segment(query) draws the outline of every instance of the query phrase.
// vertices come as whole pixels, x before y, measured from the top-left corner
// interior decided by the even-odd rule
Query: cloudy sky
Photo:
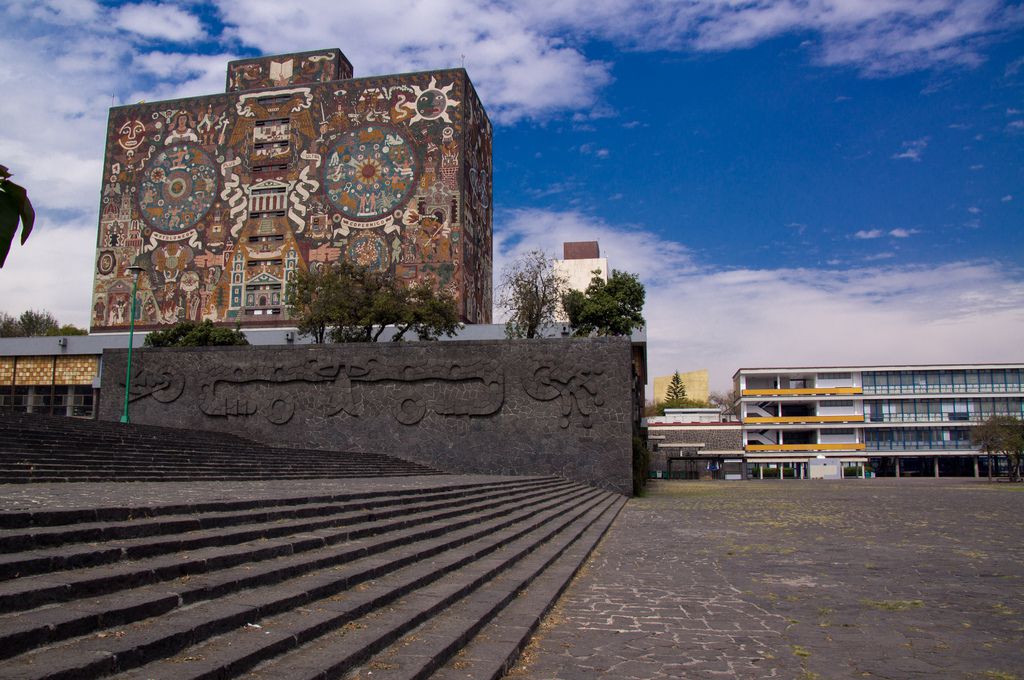
[[[598,240],[612,267],[638,273],[647,286],[651,375],[708,368],[713,388],[726,388],[736,368],[773,365],[1024,361],[1024,5],[996,0],[542,0],[379,0],[372,2],[241,0],[118,3],[89,0],[8,0],[0,5],[0,24],[8,28],[0,44],[0,159],[29,190],[40,216],[27,247],[15,246],[0,276],[0,311],[47,308],[63,322],[87,325],[107,109],[114,105],[221,92],[228,59],[338,46],[362,76],[465,65],[494,123],[495,272],[519,252],[539,248],[558,256],[563,240]]]

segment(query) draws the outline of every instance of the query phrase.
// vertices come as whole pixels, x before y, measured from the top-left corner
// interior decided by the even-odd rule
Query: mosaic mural
[[[152,328],[188,319],[249,326],[290,324],[285,301],[293,272],[346,258],[386,271],[409,283],[427,282],[454,295],[466,323],[490,323],[491,297],[491,125],[463,69],[356,79],[341,51],[329,50],[230,62],[227,94],[112,108],[110,113],[97,249],[91,326],[93,331],[121,329],[129,323],[132,279],[127,267],[137,261],[146,271],[139,277],[136,318],[140,328]]]

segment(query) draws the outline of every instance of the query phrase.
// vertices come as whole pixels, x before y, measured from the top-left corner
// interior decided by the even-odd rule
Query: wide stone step
[[[494,512],[492,517],[469,517],[455,530],[470,533],[459,537],[442,527],[437,539],[449,534],[448,546],[423,546],[406,542],[389,547],[389,553],[339,561],[335,568],[321,568],[281,583],[233,592],[215,599],[180,607],[162,616],[68,640],[0,663],[0,677],[90,678],[135,667],[174,654],[213,635],[239,630],[244,634],[266,617],[298,612],[300,618],[308,618],[307,612],[320,608],[317,603],[350,607],[344,617],[369,612],[419,587],[434,582],[457,569],[477,562],[479,558],[552,522],[568,521],[575,509],[607,494],[588,489],[578,489],[575,493],[553,499],[538,513],[527,510]],[[165,675],[180,674],[180,664],[172,664]],[[323,629],[323,622],[313,624],[309,634]],[[353,609],[348,605],[358,601],[364,602]],[[389,585],[381,591],[380,582],[387,581]]]
[[[128,678],[225,678],[245,673],[249,677],[303,677],[305,668],[312,664],[318,672],[326,667],[323,661],[330,656],[328,668],[352,663],[353,659],[366,657],[407,630],[475,590],[583,516],[603,505],[607,494],[593,491],[572,504],[561,504],[524,525],[517,524],[431,558],[376,577],[362,588],[349,589],[340,596],[315,599],[280,615],[263,618],[183,650],[171,659],[155,662],[122,676]]]
[[[193,477],[199,479],[266,479],[278,476],[289,479],[435,473],[430,467],[381,454],[345,453],[321,450],[270,446],[229,434],[57,417],[0,412],[0,483],[92,481],[176,481]]]
[[[584,490],[576,488],[517,504],[512,512],[507,508],[466,516],[458,522],[444,521],[389,533],[367,536],[342,543],[250,562],[216,565],[205,574],[187,575],[176,582],[139,585],[126,593],[124,589],[138,582],[128,578],[118,579],[122,587],[104,596],[91,598],[65,606],[42,607],[26,614],[20,612],[0,616],[0,657],[8,657],[36,646],[112,625],[157,615],[166,611],[241,590],[276,583],[318,570],[331,569],[372,555],[394,553],[419,559],[426,555],[486,536],[495,529],[508,526],[581,496]]]
[[[326,498],[295,499],[289,503],[229,505],[202,510],[187,506],[176,506],[169,512],[158,512],[159,509],[135,510],[137,519],[105,519],[101,521],[79,521],[74,516],[71,523],[56,523],[56,519],[47,519],[42,526],[25,526],[15,529],[0,529],[0,551],[9,552],[54,547],[77,542],[97,542],[155,536],[296,518],[319,517],[340,513],[413,506],[424,503],[464,498],[490,490],[528,489],[550,484],[553,480],[523,480],[511,484],[507,483],[455,488],[426,489],[415,495],[404,493],[345,496]]]
[[[175,560],[156,569],[146,569],[133,578],[163,580],[204,569],[203,561],[214,558],[198,551],[211,548],[224,551],[226,547],[259,543],[253,554],[272,554],[306,549],[318,541],[339,542],[351,538],[456,517],[463,513],[484,511],[507,504],[512,499],[533,498],[565,487],[567,483],[552,482],[548,486],[522,493],[515,489],[501,489],[464,498],[416,504],[395,509],[345,511],[333,517],[283,521],[224,529],[202,529],[168,537],[161,536],[109,541],[94,545],[31,550],[9,555],[0,555],[0,579],[18,579],[16,588],[0,583],[0,611],[11,611],[13,607],[36,606],[63,592],[91,594],[103,586],[86,575],[66,574],[64,588],[54,588],[52,572],[74,570],[189,551],[194,555],[204,555],[203,559]],[[106,575],[105,580],[116,586],[117,579],[129,578],[127,565],[124,573]],[[226,552],[217,556],[220,562],[231,559]],[[239,549],[237,559],[244,559],[246,549]],[[44,584],[38,591],[31,587],[37,582]],[[292,541],[287,538],[293,535],[299,537]]]
[[[372,676],[373,680],[409,680],[436,676],[440,668],[458,655],[458,665],[447,670],[459,673],[458,677],[500,677],[515,659],[542,618],[554,603],[604,534],[625,502],[624,498],[612,498],[576,521],[570,528],[536,549],[513,568],[482,584],[472,597],[466,597],[444,611],[428,618],[424,623],[347,675],[350,680]],[[486,667],[490,674],[479,676],[465,673],[471,668],[478,672]],[[475,639],[486,628],[484,639]]]

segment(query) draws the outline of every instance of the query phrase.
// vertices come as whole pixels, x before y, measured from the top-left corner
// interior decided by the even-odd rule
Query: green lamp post
[[[131,380],[132,360],[136,299],[139,277],[145,269],[137,264],[133,264],[125,269],[134,274],[134,280],[131,297],[130,326],[126,375],[124,398],[123,411],[120,421],[122,423],[130,423],[129,414],[129,397]]]

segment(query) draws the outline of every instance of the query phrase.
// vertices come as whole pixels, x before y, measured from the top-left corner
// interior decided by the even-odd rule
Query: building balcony
[[[813,388],[770,388],[748,389],[743,389],[740,396],[747,397],[796,396],[813,396],[820,395],[824,396],[837,395],[860,395],[864,393],[861,387],[821,387]]]
[[[811,452],[846,451],[861,451],[865,450],[865,444],[861,443],[834,443],[822,444],[747,444],[744,451],[751,452],[775,452],[788,451]]]
[[[744,418],[743,422],[750,424],[791,424],[814,423],[859,423],[864,422],[864,416],[859,414],[850,414],[848,415],[829,415],[807,416],[779,416],[767,417],[757,416]]]

